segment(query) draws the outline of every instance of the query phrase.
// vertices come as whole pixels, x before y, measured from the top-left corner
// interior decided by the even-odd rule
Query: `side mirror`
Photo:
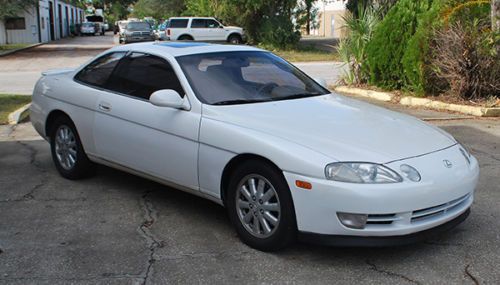
[[[328,87],[326,80],[323,78],[314,78],[315,81],[319,84],[325,88],[329,88]]]
[[[156,91],[151,95],[149,100],[151,104],[161,107],[167,107],[185,110],[190,110],[190,105],[187,99],[181,97],[177,91],[170,89],[164,89]]]

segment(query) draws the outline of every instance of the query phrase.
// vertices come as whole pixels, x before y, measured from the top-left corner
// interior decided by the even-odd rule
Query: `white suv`
[[[206,41],[226,41],[235,44],[239,44],[243,42],[244,38],[244,32],[242,28],[238,27],[224,26],[214,18],[210,17],[174,17],[169,19],[169,23],[166,28],[166,40],[183,40]]]

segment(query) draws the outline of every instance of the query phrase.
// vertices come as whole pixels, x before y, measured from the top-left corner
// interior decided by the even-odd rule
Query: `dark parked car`
[[[120,31],[120,35],[119,42],[122,43],[138,42],[145,41],[155,41],[155,35],[153,30],[149,23],[140,21],[130,21],[122,31]]]

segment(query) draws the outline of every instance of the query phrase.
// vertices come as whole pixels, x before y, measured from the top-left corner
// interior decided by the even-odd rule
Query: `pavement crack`
[[[370,266],[370,269],[377,272],[390,276],[399,278],[404,280],[410,283],[415,284],[421,284],[421,283],[406,276],[402,274],[397,273],[382,269],[381,269],[373,262],[369,260],[366,260],[365,263]]]
[[[31,165],[33,165],[42,175],[41,181],[31,188],[29,192],[23,195],[21,199],[17,199],[13,201],[23,201],[36,199],[34,195],[35,191],[44,186],[48,179],[47,172],[41,165],[37,162],[36,157],[38,155],[38,151],[32,146],[28,144],[21,141],[15,141],[21,146],[29,151],[30,166]]]
[[[469,267],[470,269],[470,264],[467,264],[464,269],[464,275],[470,278],[475,285],[479,285],[480,283],[476,277],[470,272]]]
[[[147,261],[145,270],[142,274],[142,280],[141,284],[147,284],[148,280],[153,272],[153,266],[156,260],[155,253],[156,249],[164,247],[164,242],[155,236],[151,230],[151,228],[157,220],[157,213],[153,206],[152,201],[148,197],[153,191],[149,190],[144,193],[141,197],[140,202],[140,206],[144,213],[144,219],[140,226],[139,225],[138,231],[145,240],[149,251],[149,257]]]

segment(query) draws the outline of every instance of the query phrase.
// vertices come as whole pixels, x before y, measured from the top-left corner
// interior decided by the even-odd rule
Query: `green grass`
[[[4,94],[0,94],[0,124],[7,124],[8,122],[8,115],[12,112],[26,104],[30,102],[31,102],[31,96],[19,95]]]
[[[271,49],[272,52],[290,62],[297,62],[320,61],[339,61],[339,57],[336,51],[335,52],[331,52],[318,49],[311,46],[306,47],[302,46],[298,46],[298,47],[290,49]]]
[[[4,45],[0,45],[0,51],[5,51],[17,49],[23,48],[32,45],[30,44],[8,44]]]

